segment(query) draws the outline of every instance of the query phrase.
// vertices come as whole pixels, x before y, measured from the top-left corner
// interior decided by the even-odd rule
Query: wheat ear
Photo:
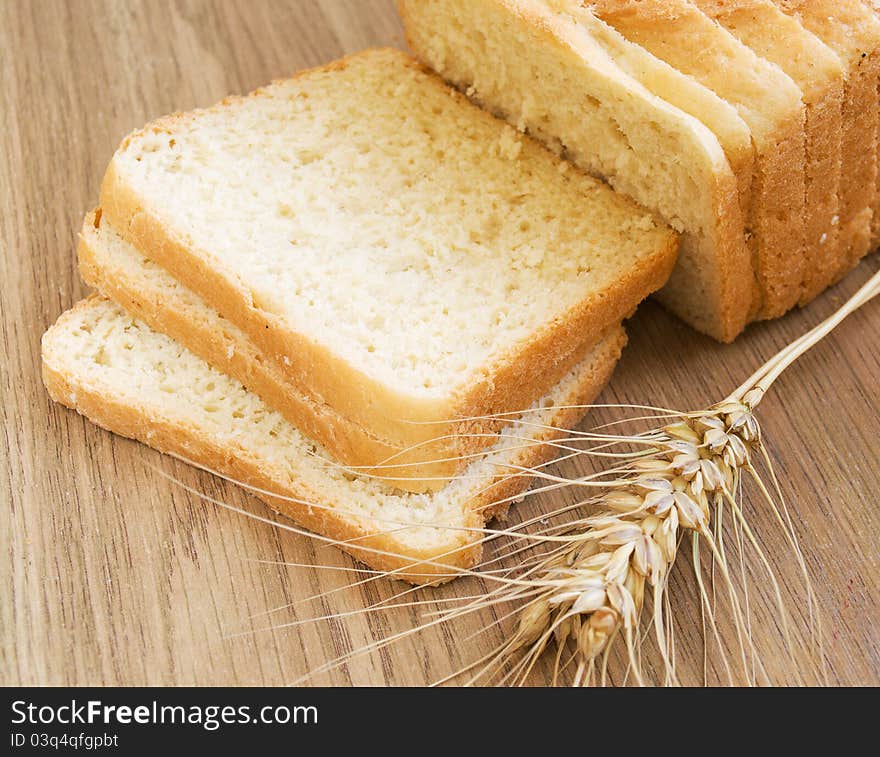
[[[573,539],[550,553],[528,579],[540,592],[532,596],[522,609],[513,635],[491,656],[473,680],[490,675],[519,655],[511,677],[523,679],[552,640],[558,645],[557,662],[565,645],[574,646],[575,683],[591,683],[602,670],[612,639],[624,637],[632,671],[641,680],[636,642],[646,591],[651,591],[653,610],[651,619],[665,667],[667,684],[676,682],[665,600],[666,581],[677,554],[682,531],[693,533],[695,566],[705,609],[711,607],[700,578],[698,539],[706,543],[729,590],[737,629],[747,628],[719,541],[710,528],[714,515],[729,507],[747,539],[756,547],[772,578],[771,570],[745,520],[737,499],[742,473],[749,473],[784,526],[773,496],[757,474],[753,459],[759,455],[768,462],[755,409],[780,374],[858,308],[880,293],[879,271],[837,312],[771,358],[723,401],[704,411],[686,415],[660,429],[652,451],[632,463],[630,472],[607,483],[607,492],[592,500],[600,511],[576,524]],[[745,645],[740,637],[744,671],[749,670]],[[800,557],[790,528],[786,531]],[[778,603],[782,601],[774,580]],[[813,595],[807,579],[810,602]],[[511,680],[510,670],[504,680]]]

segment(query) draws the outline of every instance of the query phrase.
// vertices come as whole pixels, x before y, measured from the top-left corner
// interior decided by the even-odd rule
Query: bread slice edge
[[[322,444],[340,462],[360,472],[385,478],[395,487],[412,492],[437,491],[474,456],[494,443],[494,435],[505,424],[505,419],[484,419],[475,432],[447,438],[437,426],[428,426],[439,438],[407,447],[377,436],[316,398],[281,371],[276,362],[263,356],[246,334],[218,314],[205,301],[124,241],[96,211],[85,216],[77,250],[80,273],[85,282],[157,331],[166,334],[218,370],[236,379],[308,436]],[[565,362],[579,363],[593,345],[587,343],[577,346],[574,355],[565,357]]]
[[[482,547],[477,534],[462,529],[444,529],[443,542],[430,548],[412,549],[396,529],[386,531],[367,520],[333,511],[345,503],[321,502],[321,495],[305,485],[288,486],[272,475],[271,466],[257,459],[246,459],[234,450],[217,445],[208,432],[164,409],[127,401],[123,392],[95,375],[80,371],[64,346],[65,328],[72,328],[82,310],[110,305],[108,301],[95,294],[63,314],[42,339],[43,379],[52,399],[79,412],[103,428],[254,486],[294,499],[290,500],[260,494],[270,507],[320,535],[337,542],[339,547],[377,570],[389,572],[412,583],[430,583],[448,580],[479,562]],[[610,377],[625,342],[624,330],[619,326],[612,330],[582,363],[576,381],[568,382],[569,392],[550,396],[554,405],[548,424],[534,435],[535,443],[514,451],[508,462],[513,469],[536,467],[554,457],[554,447],[540,442],[551,442],[580,420],[586,410],[579,406],[591,403]],[[531,483],[530,477],[515,473],[499,473],[482,487],[477,495],[461,503],[465,528],[480,528],[488,519],[506,510],[512,500]]]

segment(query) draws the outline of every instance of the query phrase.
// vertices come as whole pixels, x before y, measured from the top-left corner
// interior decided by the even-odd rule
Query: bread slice
[[[805,230],[805,111],[798,86],[777,67],[761,58],[686,0],[597,0],[588,4],[593,12],[625,36],[684,73],[692,76],[735,106],[751,129],[757,156],[753,188],[752,214],[748,222],[758,245],[758,280],[762,300],[756,314],[758,318],[776,318],[798,303],[804,262]]]
[[[732,340],[745,326],[751,300],[752,274],[739,204],[736,178],[717,138],[704,124],[658,97],[619,67],[605,49],[586,31],[565,14],[555,12],[545,3],[528,0],[402,0],[399,5],[409,45],[425,62],[480,103],[561,152],[584,169],[603,177],[614,187],[657,211],[683,234],[678,263],[663,294],[663,302],[692,326],[721,340]]]
[[[493,424],[470,418],[525,408],[569,371],[578,347],[595,341],[667,280],[675,260],[676,235],[652,215],[479,109],[400,51],[374,49],[199,111],[163,118],[126,138],[109,165],[100,193],[104,218],[130,242],[241,329],[296,385],[376,436],[405,447],[449,434],[451,458],[462,452],[454,445]]]
[[[735,107],[693,78],[682,73],[640,46],[630,41],[595,15],[586,7],[571,0],[544,0],[554,12],[566,15],[602,47],[621,69],[658,97],[697,119],[710,129],[719,141],[737,182],[741,215],[744,220],[751,216],[752,191],[755,157],[750,128],[739,115]],[[759,269],[757,237],[743,228],[743,237],[750,250],[752,275]],[[661,301],[674,302],[681,294],[668,286],[657,295]],[[756,307],[760,295],[755,278],[755,293],[752,304]]]
[[[858,0],[773,0],[783,11],[797,19],[803,26],[817,36],[839,56],[846,75],[843,105],[842,172],[840,203],[840,234],[847,251],[833,278],[840,279],[872,248],[872,222],[877,201],[877,160],[878,130],[877,83],[880,70],[880,24],[870,9]]]
[[[751,204],[751,184],[755,158],[750,129],[741,117],[735,107],[692,77],[682,73],[640,46],[630,41],[583,6],[568,0],[545,0],[554,11],[571,16],[596,42],[600,44],[620,68],[658,97],[702,122],[717,138],[737,180],[742,218],[748,218]]]
[[[51,397],[105,428],[277,495],[259,495],[273,508],[328,539],[341,541],[338,546],[379,570],[400,571],[400,576],[416,583],[454,577],[456,570],[477,564],[481,549],[477,531],[487,519],[500,512],[531,482],[521,471],[552,458],[553,446],[543,443],[559,437],[585,413],[580,404],[591,402],[608,379],[626,338],[618,325],[548,395],[508,427],[492,450],[439,492],[432,494],[402,494],[373,479],[353,476],[326,459],[325,451],[231,378],[215,370],[167,336],[154,331],[105,298],[93,296],[62,315],[42,338],[43,376]]]
[[[805,134],[806,148],[806,241],[804,270],[801,285],[800,305],[808,303],[830,284],[844,254],[838,244],[839,214],[839,192],[841,179],[842,111],[844,72],[837,55],[814,35],[768,0],[692,0],[699,8],[763,58],[779,66],[800,88],[806,108]]]
[[[334,408],[311,397],[300,387],[291,382],[274,361],[266,359],[244,332],[222,317],[201,298],[129,244],[97,213],[87,215],[80,235],[78,254],[80,272],[85,282],[157,331],[170,336],[216,369],[236,379],[308,436],[322,445],[338,461],[359,471],[385,479],[390,484],[408,491],[438,490],[470,460],[466,457],[449,458],[447,440],[406,448],[399,447],[341,416]],[[491,435],[487,434],[473,446],[480,448],[492,445]],[[591,344],[578,349],[575,362],[582,361]]]

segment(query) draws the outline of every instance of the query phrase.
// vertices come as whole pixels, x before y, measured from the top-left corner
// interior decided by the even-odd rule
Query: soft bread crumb
[[[522,150],[522,145],[521,136],[516,130],[511,127],[505,127],[502,132],[498,144],[498,152],[500,156],[510,160],[514,160],[519,157]]]
[[[383,387],[417,401],[441,401],[467,391],[493,366],[545,329],[566,324],[566,314],[630,276],[647,259],[657,261],[673,249],[672,232],[652,215],[590,176],[559,168],[559,159],[497,119],[491,118],[398,52],[374,51],[349,58],[344,69],[323,69],[263,88],[258,95],[231,99],[227,105],[166,120],[129,138],[112,163],[120,182],[132,188],[164,223],[201,249],[252,292],[254,304]],[[636,303],[647,291],[628,295]]]
[[[667,103],[650,89],[653,74],[635,61],[631,77],[592,33],[573,18],[581,3],[479,0],[400,0],[409,46],[427,63],[493,113],[498,114],[580,168],[608,181],[614,188],[657,212],[671,227],[683,233],[678,262],[662,301],[696,328],[728,341],[742,330],[749,314],[753,275],[742,222],[737,181],[718,139],[701,119]],[[752,149],[748,129],[732,107],[692,81],[687,81],[710,101],[721,104],[742,129],[743,150],[751,157]],[[568,177],[567,163],[557,166]]]

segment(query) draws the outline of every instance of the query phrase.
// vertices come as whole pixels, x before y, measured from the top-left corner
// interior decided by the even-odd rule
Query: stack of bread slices
[[[660,297],[664,304],[696,328],[725,342],[734,339],[750,321],[777,317],[796,305],[804,305],[844,275],[880,241],[880,176],[877,169],[880,120],[880,4],[872,0],[400,0],[408,42],[419,57],[478,102],[660,215],[683,234],[679,263]]]
[[[418,582],[448,578],[479,559],[481,526],[524,492],[535,470],[553,456],[553,442],[576,424],[608,379],[626,341],[621,323],[641,300],[665,284],[676,262],[677,234],[659,218],[479,107],[403,53],[378,49],[353,56],[212,107],[157,120],[123,140],[104,175],[99,207],[84,220],[78,251],[81,275],[98,292],[65,313],[43,338],[44,379],[52,397],[104,427],[242,482],[275,508],[378,568]]]

